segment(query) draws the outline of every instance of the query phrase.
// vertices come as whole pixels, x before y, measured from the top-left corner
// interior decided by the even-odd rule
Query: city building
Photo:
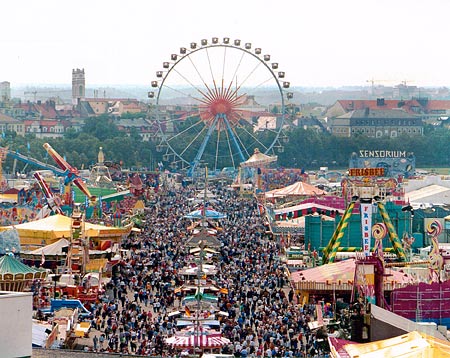
[[[18,119],[33,119],[31,118],[40,119],[59,119],[58,113],[55,107],[55,102],[50,100],[43,102],[39,100],[35,103],[29,101],[25,103],[18,103],[13,107],[20,110],[20,115],[17,116]]]
[[[423,120],[446,120],[450,115],[450,100],[434,100],[423,97],[414,97],[410,100],[377,98],[376,100],[369,100],[365,99],[357,100],[338,100],[326,110],[325,117],[330,119],[335,118],[352,111],[369,109],[370,110],[378,110],[383,109],[394,110],[401,109],[408,113],[413,114],[420,115]]]
[[[141,102],[136,99],[122,98],[87,98],[81,102],[83,106],[88,107],[87,112],[92,115],[98,115],[107,114],[115,116],[120,116],[127,113],[142,113],[147,111],[147,106]]]
[[[409,113],[401,109],[374,109],[366,108],[354,110],[329,120],[330,129],[332,134],[336,136],[347,137],[351,137],[355,135],[360,134],[370,137],[380,138],[381,137],[390,137],[394,138],[404,134],[411,136],[423,136],[423,124],[421,116]]]
[[[8,103],[11,99],[11,93],[10,82],[4,81],[2,82],[0,82],[0,104],[3,104]]]
[[[143,141],[149,141],[156,133],[158,128],[156,124],[144,118],[134,118],[128,119],[124,118],[120,118],[115,122],[119,130],[126,132],[129,135],[132,129],[134,127],[141,137]]]
[[[38,138],[54,138],[63,137],[67,127],[71,127],[71,123],[66,120],[36,119],[34,120],[25,120],[22,122],[25,129],[25,133],[31,134],[30,133],[34,134]]]
[[[367,108],[370,110],[374,110],[385,109],[383,110],[403,109],[406,113],[417,114],[423,113],[423,106],[416,100],[387,100],[383,98],[379,98],[375,100],[338,100],[331,106],[326,110],[325,116],[329,118],[334,118],[356,110],[366,110]]]
[[[78,69],[78,68],[72,70],[72,103],[74,106],[78,105],[81,101],[85,99],[85,93],[86,89],[85,80],[85,73],[84,69]]]
[[[25,132],[25,128],[23,122],[8,115],[1,113],[0,114],[0,130],[1,134],[6,133],[6,131],[10,131],[15,132],[19,135],[24,136]]]

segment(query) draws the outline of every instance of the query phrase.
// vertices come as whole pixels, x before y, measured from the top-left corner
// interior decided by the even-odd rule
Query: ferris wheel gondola
[[[158,124],[157,148],[162,154],[163,161],[168,162],[173,169],[185,169],[193,176],[200,163],[206,163],[211,170],[217,171],[225,167],[237,167],[251,156],[257,147],[262,153],[270,155],[283,150],[283,138],[282,131],[285,119],[285,100],[292,99],[292,92],[284,93],[291,86],[285,79],[285,72],[280,70],[277,62],[272,62],[270,54],[263,54],[261,48],[253,48],[252,44],[226,38],[220,39],[215,37],[210,40],[203,39],[199,43],[193,42],[187,47],[181,47],[179,53],[170,55],[170,61],[163,62],[163,69],[156,72],[157,79],[151,82],[154,91],[149,92],[149,98],[155,99],[154,116]]]

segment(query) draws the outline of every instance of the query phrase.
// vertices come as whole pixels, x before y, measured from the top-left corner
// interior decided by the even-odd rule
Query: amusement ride
[[[288,139],[282,132],[283,125],[286,120],[285,109],[287,100],[293,97],[292,92],[285,92],[291,86],[285,79],[285,72],[280,70],[278,62],[273,62],[271,56],[252,44],[226,38],[220,39],[214,36],[211,40],[203,39],[198,43],[193,41],[189,46],[180,48],[178,53],[171,54],[169,61],[163,62],[163,70],[155,72],[157,79],[151,83],[154,90],[148,93],[148,97],[155,100],[153,117],[158,124],[158,141],[157,150],[163,153],[163,161],[169,164],[172,169],[187,170],[188,175],[192,176],[198,168],[200,161],[206,162],[213,173],[229,166],[237,169],[240,163],[246,161],[257,147],[263,154],[272,154],[276,151],[280,152],[284,151],[283,142]],[[272,105],[271,111],[267,110],[268,97]],[[276,89],[277,99],[273,100],[272,91]],[[173,107],[174,99],[178,104]]]

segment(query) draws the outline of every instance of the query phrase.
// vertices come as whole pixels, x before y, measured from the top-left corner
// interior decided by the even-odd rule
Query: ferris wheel
[[[209,169],[217,171],[227,167],[236,168],[250,157],[256,149],[265,154],[271,155],[284,150],[283,143],[288,138],[282,131],[285,120],[285,101],[293,97],[292,92],[286,92],[290,85],[285,79],[285,72],[279,70],[278,62],[272,62],[270,54],[263,54],[262,48],[253,48],[252,44],[226,38],[220,39],[215,37],[210,40],[203,39],[199,43],[193,42],[187,47],[181,47],[178,54],[171,54],[170,61],[163,62],[163,70],[155,72],[157,79],[151,82],[153,89],[147,96],[155,101],[152,116],[158,126],[157,142],[156,149],[163,153],[163,161],[167,163],[174,169],[185,169],[192,175],[200,163],[205,163]]]

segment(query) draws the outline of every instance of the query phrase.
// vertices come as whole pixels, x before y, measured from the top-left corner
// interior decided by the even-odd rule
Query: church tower
[[[78,105],[81,101],[85,99],[85,73],[84,69],[73,69],[72,72],[72,101],[73,105]]]

